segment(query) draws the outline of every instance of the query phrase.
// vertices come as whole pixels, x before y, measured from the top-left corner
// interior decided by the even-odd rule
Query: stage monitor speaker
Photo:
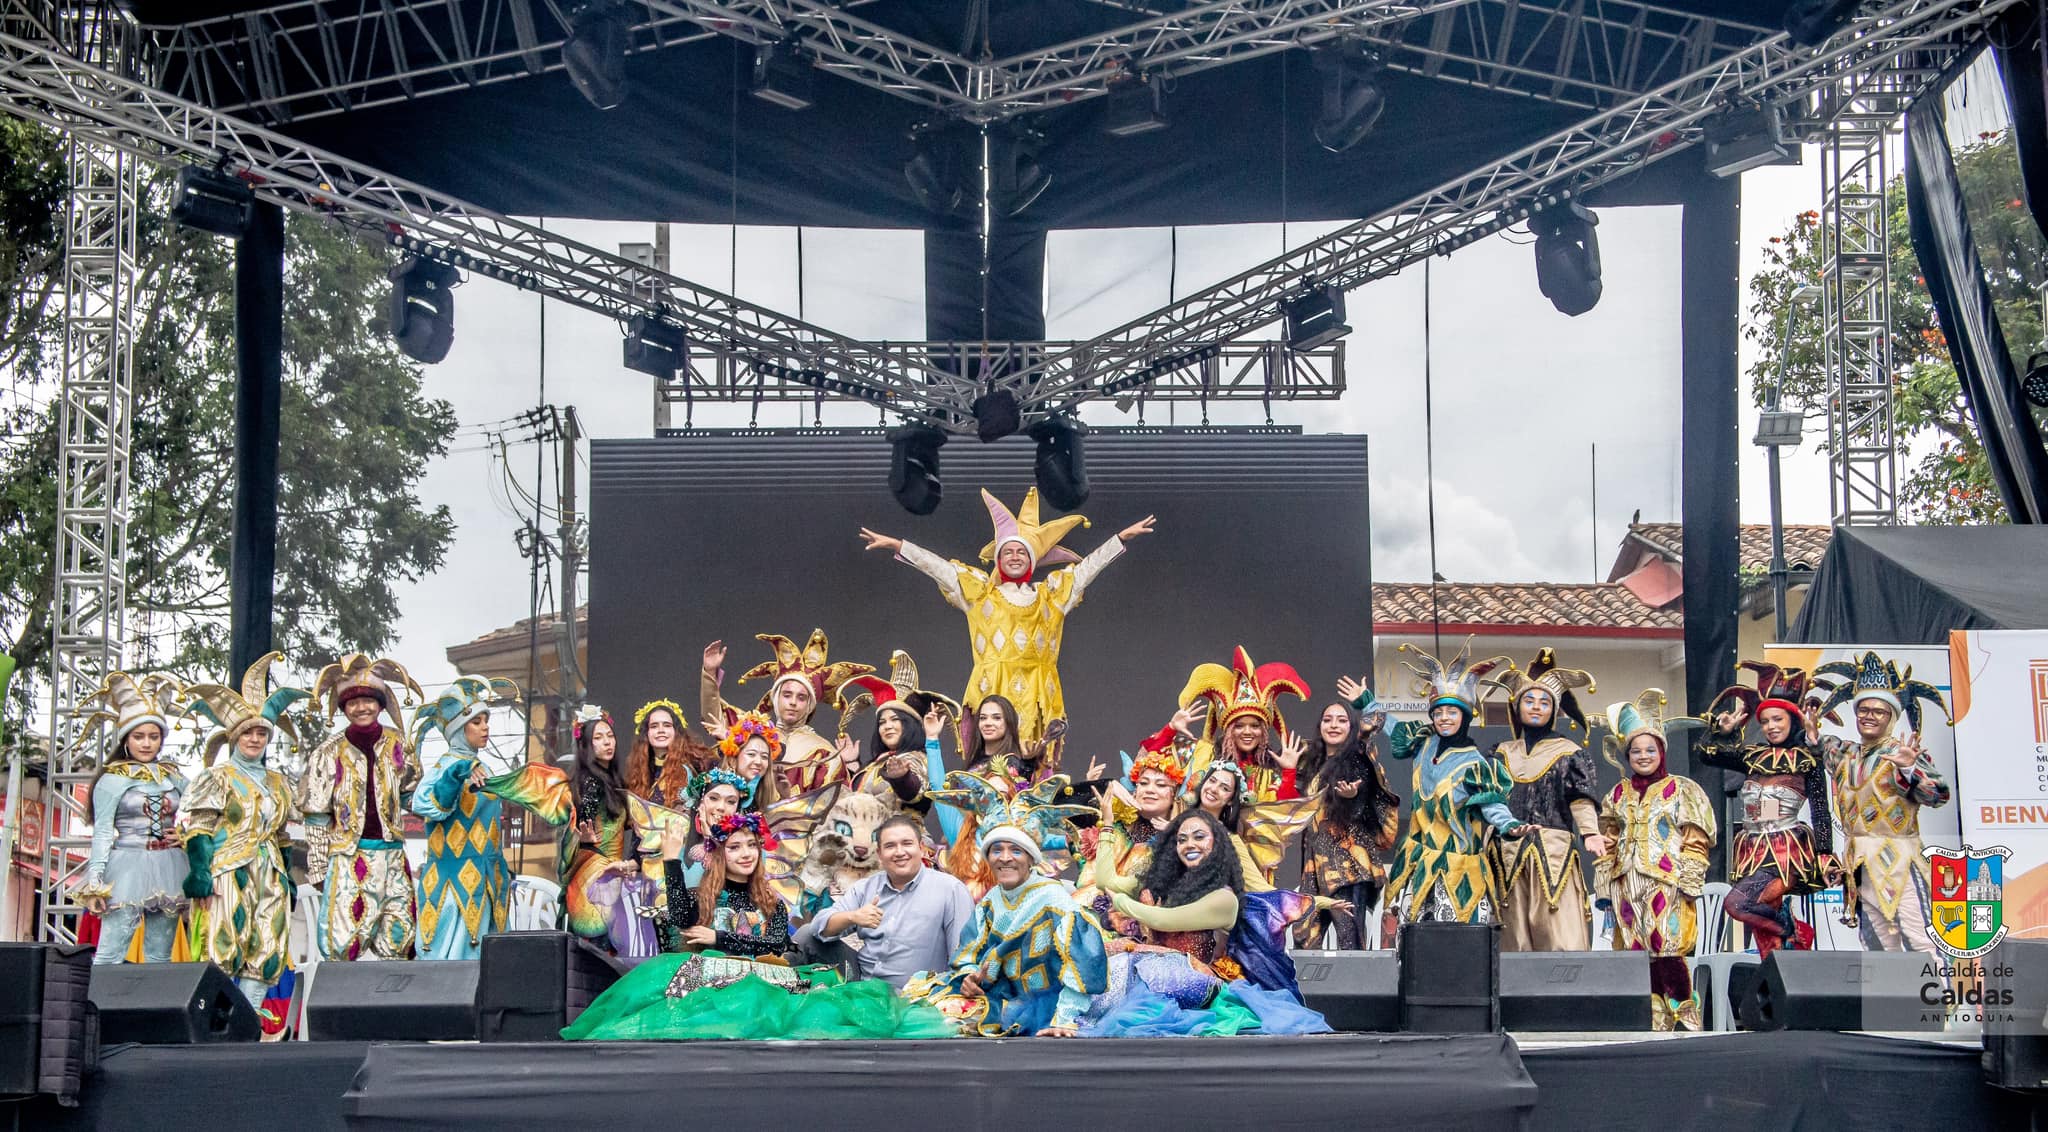
[[[1926,967],[1940,957],[1916,952],[1792,951],[1780,949],[1763,963],[1750,996],[1753,1011],[1745,1018],[1746,1028],[1761,1030],[1890,1031],[1940,1031],[1943,1027],[1944,1008],[1927,1004],[1922,997]]]
[[[1402,1031],[1446,1033],[1498,1032],[1501,1028],[1500,1010],[1499,932],[1498,925],[1427,922],[1402,925],[1398,937],[1400,1021]]]
[[[1510,952],[1500,955],[1500,1003],[1502,1027],[1510,1031],[1648,1031],[1651,1027],[1649,956],[1645,951],[1586,951],[1582,952]]]
[[[313,972],[305,1006],[307,1033],[312,1040],[475,1040],[478,962],[474,960],[412,961],[324,961]]]
[[[1400,992],[1398,960],[1392,951],[1305,950],[1293,952],[1298,984],[1307,1005],[1322,1014],[1333,1029],[1344,1032],[1397,1032],[1400,1028]]]
[[[41,1093],[57,1096],[63,1104],[75,1103],[81,1081],[97,1058],[96,1019],[87,994],[92,948],[34,943],[0,943],[0,1097],[25,1097]]]
[[[1982,1063],[1987,1083],[2002,1089],[2039,1093],[2048,1092],[2048,940],[2017,940],[2008,938],[1990,953],[1974,961],[1988,970],[1982,1012],[1985,1020]]]
[[[108,1044],[180,1045],[256,1041],[261,1037],[258,1015],[239,988],[222,970],[211,963],[119,963],[93,966],[90,993],[100,1015],[101,1042]]]
[[[482,941],[476,995],[476,1037],[482,1041],[559,1041],[561,1030],[576,1019],[585,1007],[623,974],[623,965],[600,949],[568,932],[518,931],[486,935]]]

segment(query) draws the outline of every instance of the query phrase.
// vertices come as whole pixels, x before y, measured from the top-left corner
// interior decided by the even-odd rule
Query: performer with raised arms
[[[1058,544],[1073,527],[1088,525],[1078,513],[1041,523],[1037,490],[1032,488],[1015,514],[984,489],[981,494],[994,526],[994,539],[981,550],[980,560],[994,565],[994,575],[958,561],[949,561],[916,544],[864,528],[859,532],[868,549],[888,550],[935,581],[945,601],[966,615],[974,664],[962,702],[979,705],[987,696],[1001,694],[1017,706],[1019,743],[1040,740],[1053,720],[1067,717],[1057,666],[1065,621],[1096,576],[1121,554],[1128,541],[1152,532],[1156,520],[1151,515],[1133,524],[1083,559]],[[1056,566],[1041,580],[1033,581],[1035,570]]]
[[[739,683],[767,677],[771,682],[753,711],[772,719],[782,741],[776,768],[794,793],[814,790],[844,778],[845,752],[858,748],[854,741],[842,736],[836,747],[810,725],[820,704],[836,699],[841,687],[851,678],[874,673],[872,665],[829,661],[829,641],[822,629],[815,629],[801,648],[792,639],[772,634],[758,634],[757,639],[769,645],[775,657],[740,674]],[[746,712],[720,698],[723,666],[727,651],[721,640],[713,642],[703,650],[699,706],[708,729],[734,726]]]
[[[1303,739],[1288,732],[1276,702],[1283,693],[1305,700],[1312,692],[1292,665],[1276,662],[1255,665],[1244,646],[1234,649],[1232,668],[1207,662],[1194,668],[1179,698],[1181,706],[1166,726],[1142,744],[1144,751],[1173,749],[1187,767],[1190,780],[1201,780],[1213,759],[1229,760],[1241,770],[1255,801],[1266,802],[1301,798],[1306,783],[1297,781],[1297,767],[1307,747]],[[1273,737],[1279,736],[1279,750],[1273,750]]]

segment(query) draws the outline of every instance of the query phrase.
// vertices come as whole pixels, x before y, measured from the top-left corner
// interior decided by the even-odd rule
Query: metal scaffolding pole
[[[1843,85],[1843,111],[1834,121],[1822,148],[1823,205],[1820,259],[1825,366],[1829,392],[1828,441],[1832,522],[1837,525],[1890,525],[1898,519],[1891,314],[1889,210],[1886,201],[1889,159],[1909,94],[1894,84],[1864,76]]]

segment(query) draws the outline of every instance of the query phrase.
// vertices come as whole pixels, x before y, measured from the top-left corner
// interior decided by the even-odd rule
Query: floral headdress
[[[1244,769],[1234,761],[1226,758],[1219,758],[1206,765],[1199,776],[1189,779],[1187,784],[1188,788],[1184,796],[1199,804],[1199,788],[1211,775],[1221,772],[1233,776],[1238,783],[1237,799],[1240,803],[1249,804],[1255,802],[1255,795]]]
[[[1127,779],[1134,785],[1142,774],[1149,771],[1160,773],[1176,787],[1182,785],[1186,777],[1186,767],[1172,750],[1145,750],[1131,764]]]
[[[746,714],[728,728],[717,746],[722,755],[728,759],[736,758],[739,752],[752,740],[760,738],[767,746],[771,763],[779,759],[783,745],[781,734],[769,717],[757,712]]]
[[[753,787],[749,781],[734,772],[722,767],[716,767],[693,776],[687,790],[688,803],[693,809],[712,788],[721,785],[733,786],[743,800],[751,795]]]
[[[1183,707],[1207,700],[1208,714],[1205,724],[1205,736],[1225,728],[1236,719],[1248,715],[1256,715],[1270,727],[1286,733],[1276,703],[1282,693],[1306,700],[1311,693],[1308,684],[1291,665],[1275,662],[1255,666],[1244,646],[1235,648],[1232,668],[1205,662],[1194,669],[1180,696]]]
[[[616,725],[609,713],[597,704],[584,703],[578,709],[574,723],[573,735],[576,740],[581,740],[587,728],[601,721],[612,727],[616,738]]]
[[[1887,704],[1895,715],[1903,715],[1911,729],[1917,732],[1921,726],[1921,701],[1926,700],[1940,707],[1945,717],[1949,714],[1948,706],[1938,689],[1928,683],[1913,679],[1910,664],[1901,672],[1895,661],[1881,658],[1874,652],[1867,652],[1855,661],[1835,661],[1815,668],[1815,676],[1849,676],[1850,681],[1830,686],[1828,697],[1822,706],[1823,712],[1831,712],[1845,702],[1875,700]]]
[[[744,831],[753,833],[763,851],[773,851],[778,848],[779,842],[760,813],[735,813],[725,817],[705,835],[712,845],[722,847],[733,834]]]
[[[675,719],[679,730],[689,726],[690,720],[679,705],[670,699],[660,698],[642,705],[635,713],[633,719],[636,734],[643,730],[645,720],[655,710],[664,709],[670,712]]]

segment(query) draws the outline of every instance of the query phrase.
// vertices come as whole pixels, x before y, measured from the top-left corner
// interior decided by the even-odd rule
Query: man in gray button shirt
[[[855,935],[858,943],[850,943],[861,978],[881,979],[898,989],[918,971],[946,971],[973,914],[973,902],[965,885],[951,875],[923,866],[922,821],[912,814],[899,814],[884,821],[877,833],[882,871],[856,883],[796,933],[796,944],[807,951]]]

